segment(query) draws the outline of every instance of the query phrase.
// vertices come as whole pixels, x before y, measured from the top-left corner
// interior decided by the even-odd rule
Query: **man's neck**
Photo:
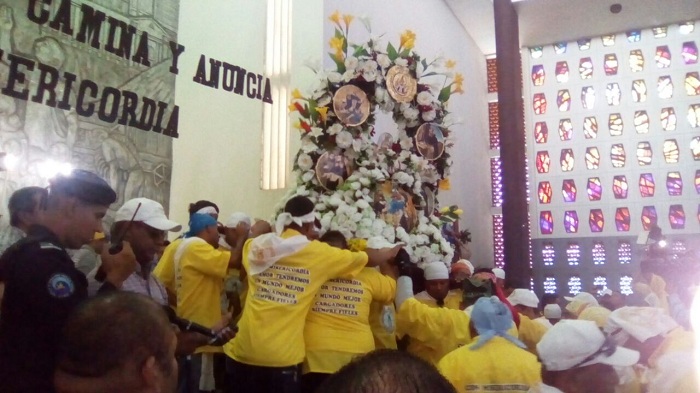
[[[41,221],[38,225],[40,225],[46,228],[54,234],[58,239],[61,244],[65,247],[67,246],[66,241],[67,226],[64,218],[58,216],[47,212]]]

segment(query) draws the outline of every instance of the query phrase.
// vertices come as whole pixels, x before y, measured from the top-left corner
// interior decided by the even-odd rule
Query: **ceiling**
[[[600,35],[700,19],[700,0],[526,0],[514,2],[518,14],[521,46],[526,47],[573,40]],[[492,0],[444,0],[477,44],[483,53],[487,55],[495,53],[495,35],[493,5]],[[615,3],[622,5],[622,11],[616,15],[610,12],[610,6]]]

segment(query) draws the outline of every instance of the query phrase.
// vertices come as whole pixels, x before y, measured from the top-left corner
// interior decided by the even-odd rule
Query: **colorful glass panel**
[[[534,134],[536,143],[541,144],[546,143],[548,139],[548,127],[546,122],[536,122],[535,127]]]
[[[611,54],[606,54],[604,58],[604,70],[606,75],[609,76],[616,75],[618,70],[619,62],[618,64],[617,56],[613,53]]]
[[[569,92],[569,90],[559,90],[557,96],[557,102],[558,108],[560,112],[564,112],[569,111],[571,104],[571,96]]]
[[[623,133],[623,126],[624,126],[622,118],[619,113],[614,113],[609,115],[608,125],[610,134],[612,136],[621,136]]]
[[[612,144],[611,151],[610,155],[612,166],[616,168],[621,168],[625,166],[626,159],[626,155],[623,144]]]
[[[693,96],[700,95],[700,76],[698,72],[690,72],[686,74],[685,83],[686,95]]]
[[[669,212],[669,219],[670,225],[672,229],[685,229],[685,214],[684,210],[683,205],[678,204],[670,205]]]
[[[649,129],[649,119],[648,115],[646,111],[642,110],[643,111],[636,111],[633,120],[635,128],[638,134],[644,134],[648,133]]]
[[[664,131],[672,131],[676,129],[677,119],[674,108],[672,107],[668,107],[661,110],[661,121],[662,127]]]
[[[672,98],[673,94],[673,84],[671,76],[662,76],[658,78],[657,88],[660,99],[668,99]]]
[[[637,158],[639,166],[646,166],[651,164],[652,158],[652,154],[651,143],[644,141],[638,143],[637,148]]]
[[[694,30],[694,22],[690,21],[689,22],[681,23],[679,26],[679,33],[685,35],[692,33]]]
[[[653,197],[655,192],[655,182],[653,176],[653,174],[649,173],[644,173],[640,175],[639,182],[639,188],[641,197]]]
[[[559,123],[559,132],[560,140],[562,141],[566,141],[571,140],[571,139],[573,135],[573,126],[571,120],[572,119],[562,119]]]
[[[536,47],[530,48],[530,53],[532,58],[535,59],[541,58],[543,54],[543,47],[541,46]]]
[[[644,57],[642,51],[638,49],[630,50],[629,60],[630,68],[632,72],[639,72],[643,71],[644,67]]]
[[[567,172],[573,170],[574,166],[574,155],[572,149],[562,149],[560,155],[560,162],[562,171]]]
[[[578,216],[576,211],[572,210],[568,211],[565,211],[564,220],[564,225],[566,233],[577,233],[578,229],[579,221]]]
[[[626,199],[628,194],[628,185],[627,180],[625,175],[616,175],[613,179],[613,192],[615,199]]]
[[[534,65],[532,68],[531,76],[532,82],[534,86],[540,86],[544,85],[545,79],[545,71],[544,66],[540,64],[541,65]]]
[[[639,30],[633,30],[635,31],[630,31],[626,33],[627,39],[629,43],[633,43],[638,42],[641,40],[641,31]]]
[[[682,48],[682,56],[683,60],[686,65],[695,64],[698,62],[698,50],[697,45],[692,40],[688,42],[684,42]]]
[[[633,81],[632,88],[632,95],[633,101],[637,103],[641,102],[645,102],[647,97],[647,87],[645,82],[642,78],[642,80],[637,80]]]
[[[663,148],[663,152],[666,163],[677,163],[679,159],[679,148],[676,139],[670,139],[665,141],[664,140]]]
[[[601,200],[602,194],[602,185],[599,177],[592,177],[588,178],[587,185],[587,193],[590,201],[597,201]]]
[[[620,104],[621,92],[620,88],[618,83],[608,83],[606,89],[606,96],[607,102],[609,106],[616,106]]]
[[[605,222],[603,213],[601,209],[591,209],[589,215],[589,225],[591,232],[598,233],[603,231],[604,227],[604,222]]]
[[[540,151],[538,152],[537,153],[536,162],[536,166],[538,173],[548,173],[551,163],[549,155],[547,151]]]
[[[691,127],[695,128],[700,127],[700,104],[693,104],[689,106],[689,108],[687,118],[689,123]]]
[[[586,86],[582,88],[581,97],[582,105],[584,109],[593,109],[595,102],[595,90],[593,86]]]
[[[569,78],[569,70],[568,63],[565,61],[561,61],[556,63],[555,70],[556,79],[558,83],[564,83],[568,82]]]
[[[691,141],[690,145],[691,153],[695,161],[700,161],[700,136],[695,136]]]
[[[629,209],[625,207],[621,207],[616,209],[615,220],[617,232],[628,232],[630,229],[630,222],[631,222]]]
[[[558,42],[560,43],[555,43],[553,46],[556,55],[557,54],[562,54],[566,53],[567,47],[567,43],[565,42]]]
[[[562,193],[564,202],[575,202],[576,200],[577,190],[574,179],[565,179],[562,184]]]
[[[540,222],[539,220],[540,230],[541,234],[546,235],[553,233],[553,217],[551,211],[541,211],[540,214]]]
[[[663,38],[667,36],[667,32],[668,28],[665,26],[659,26],[661,27],[656,27],[652,29],[652,33],[653,32],[655,38]]]
[[[590,49],[591,45],[591,39],[580,39],[576,41],[578,42],[577,43],[580,51],[584,51]]]
[[[673,172],[668,172],[666,180],[666,186],[669,196],[678,196],[682,195],[683,185],[682,178],[680,172],[675,171]]]
[[[695,175],[695,182],[694,180],[696,192],[698,194],[700,194],[700,169],[697,169]]]
[[[543,181],[538,184],[538,199],[541,204],[548,204],[551,202],[552,194],[552,188],[550,182],[546,181]]]
[[[597,147],[589,147],[586,149],[585,160],[587,169],[594,170],[599,168],[600,160],[600,155],[599,151]]]
[[[603,45],[607,47],[612,46],[615,44],[615,35],[606,35],[601,37]]]
[[[642,226],[645,231],[649,231],[652,227],[657,225],[658,219],[656,210],[654,206],[644,206],[642,210],[641,220],[642,222]]]
[[[598,128],[597,117],[591,116],[584,118],[584,135],[586,139],[596,139],[598,132]]]
[[[539,115],[544,114],[546,113],[547,105],[547,101],[544,93],[537,93],[533,95],[533,107],[535,114]]]
[[[592,77],[593,71],[593,63],[590,57],[588,57],[580,59],[579,66],[579,72],[581,79],[588,79]]]
[[[669,50],[668,46],[658,46],[656,49],[655,60],[658,68],[666,68],[670,67],[671,63],[671,54]]]

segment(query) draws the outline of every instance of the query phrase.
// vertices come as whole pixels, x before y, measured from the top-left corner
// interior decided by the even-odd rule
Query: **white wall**
[[[179,62],[180,73],[176,85],[176,103],[180,106],[179,137],[174,143],[171,194],[171,217],[186,226],[188,204],[200,199],[212,200],[220,206],[223,218],[235,211],[245,211],[253,216],[268,218],[286,190],[263,191],[260,187],[263,106],[263,102],[228,92],[205,87],[192,81],[201,53],[260,74],[264,72],[266,0],[207,0],[206,5],[200,0],[181,0],[178,41],[187,47]],[[293,0],[293,24],[292,86],[309,85],[313,74],[302,64],[309,59],[320,61],[322,50],[322,0]],[[296,150],[298,143],[296,136],[291,134],[292,152]]]
[[[332,23],[327,19],[335,10],[356,16],[367,16],[371,19],[372,35],[385,34],[384,39],[397,44],[402,31],[409,29],[417,34],[415,51],[424,58],[430,59],[441,56],[458,61],[456,70],[465,76],[465,94],[452,96],[449,110],[463,119],[462,123],[451,127],[456,143],[453,153],[454,163],[451,176],[452,190],[440,193],[439,200],[443,206],[456,204],[464,208],[465,213],[461,222],[461,227],[470,229],[472,233],[472,261],[477,265],[491,265],[493,261],[493,241],[492,237],[490,172],[488,134],[486,69],[485,57],[443,0],[385,0],[380,2],[369,0],[356,0],[351,2],[339,0],[325,1],[324,40],[325,50],[333,32]],[[349,42],[361,42],[369,37],[359,21],[355,20],[351,26]],[[333,64],[325,57],[324,62],[327,68]]]

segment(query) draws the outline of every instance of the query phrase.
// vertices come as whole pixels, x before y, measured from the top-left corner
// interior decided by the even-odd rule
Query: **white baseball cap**
[[[536,294],[530,290],[526,289],[518,288],[517,287],[507,299],[513,306],[520,305],[532,308],[537,308],[539,304],[539,300]]]
[[[427,264],[423,266],[424,276],[426,280],[444,280],[449,279],[449,272],[446,265],[441,262],[432,262]]]
[[[550,371],[561,371],[596,364],[604,364],[621,367],[632,366],[639,361],[639,352],[618,346],[611,338],[606,338],[594,322],[578,320],[562,320],[547,331],[537,346],[537,351],[544,367]]]
[[[504,270],[500,268],[493,268],[492,271],[496,278],[499,279],[504,279],[505,281],[506,275],[505,270]]]
[[[580,292],[573,297],[564,297],[564,299],[570,302],[566,307],[568,311],[578,316],[586,307],[591,306],[598,306],[599,304],[596,298],[592,294],[585,292]]]
[[[548,319],[561,319],[562,317],[562,312],[561,307],[557,304],[549,304],[544,307],[544,317]]]
[[[663,309],[652,307],[623,307],[612,312],[608,317],[604,330],[608,333],[614,335],[619,344],[623,342],[630,336],[641,342],[645,342],[649,338],[664,334],[678,327],[678,325],[671,317],[667,315]]]
[[[164,231],[177,231],[181,230],[182,226],[175,222],[168,219],[164,212],[163,206],[159,203],[153,200],[145,198],[134,198],[124,203],[117,211],[115,217],[115,222],[126,221],[130,221],[133,216],[133,221],[141,222],[153,228]]]

